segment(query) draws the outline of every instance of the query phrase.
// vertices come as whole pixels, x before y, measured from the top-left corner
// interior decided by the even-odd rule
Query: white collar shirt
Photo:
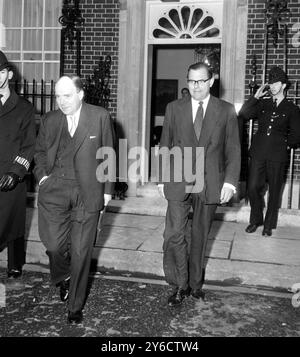
[[[70,133],[71,136],[73,136],[78,126],[82,104],[79,109],[72,115],[66,115],[68,124],[68,129]],[[73,128],[73,123],[72,116],[74,119],[74,126]]]
[[[194,122],[199,105],[199,102],[201,101],[198,101],[191,97],[192,108],[193,122]],[[209,99],[210,99],[210,93],[204,100],[200,100],[203,102],[203,118],[205,115],[206,111]]]

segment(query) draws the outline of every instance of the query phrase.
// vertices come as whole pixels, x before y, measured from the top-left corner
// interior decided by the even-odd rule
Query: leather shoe
[[[190,288],[188,287],[187,289],[183,289],[179,288],[168,298],[168,305],[173,307],[181,305],[184,299],[190,295]]]
[[[69,295],[70,279],[71,278],[67,278],[59,283],[60,289],[60,297],[61,301],[65,302],[68,298]]]
[[[272,236],[272,229],[264,228],[262,234],[264,236]]]
[[[74,312],[68,311],[68,322],[71,323],[80,324],[82,322],[83,318],[83,314],[81,310],[79,310]]]
[[[9,279],[11,277],[15,279],[20,277],[22,274],[22,269],[10,269],[7,271],[7,275]]]
[[[259,225],[255,224],[250,224],[250,226],[249,224],[245,230],[247,233],[254,233],[257,229]]]
[[[196,299],[204,301],[205,295],[205,294],[202,289],[195,289],[197,290],[192,290],[191,294],[193,298],[194,297]]]

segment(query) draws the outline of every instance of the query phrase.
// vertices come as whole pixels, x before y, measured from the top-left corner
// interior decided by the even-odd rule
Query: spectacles
[[[208,79],[193,80],[188,79],[187,81],[189,85],[190,84],[194,86],[197,84],[198,85],[202,85],[207,82],[207,81],[211,79],[212,78],[206,78]]]

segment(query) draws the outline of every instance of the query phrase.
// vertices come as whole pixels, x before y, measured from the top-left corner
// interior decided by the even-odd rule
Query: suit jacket
[[[267,160],[280,162],[284,162],[289,159],[287,146],[293,147],[300,143],[300,110],[296,105],[284,98],[275,109],[272,104],[274,100],[270,99],[257,99],[251,96],[245,104],[244,104],[239,113],[239,119],[243,120],[248,119],[258,119],[258,129],[253,138],[250,150],[250,156],[258,160]]]
[[[74,142],[74,166],[76,178],[79,184],[85,208],[89,211],[93,211],[102,210],[104,203],[103,193],[112,194],[114,185],[111,180],[104,183],[99,181],[104,181],[104,177],[99,177],[98,167],[104,161],[103,158],[96,158],[97,152],[99,148],[104,147],[114,148],[114,134],[111,120],[109,114],[104,108],[84,103],[81,109],[79,121],[76,133],[73,138]],[[54,165],[61,135],[64,121],[66,117],[59,109],[48,113],[42,118],[36,145],[36,152],[34,157],[36,165],[34,171],[36,177],[39,183],[42,177],[50,175]],[[113,179],[115,176],[115,162],[113,156],[110,165],[111,173]]]
[[[202,147],[204,151],[204,162],[203,164],[204,172],[198,173],[204,177],[203,188],[201,193],[204,197],[206,203],[211,204],[219,203],[221,190],[225,181],[237,187],[240,171],[240,144],[238,126],[235,110],[233,105],[217,98],[211,95],[208,104],[205,114],[201,131],[200,137],[198,142],[195,132],[193,124],[191,99],[180,99],[172,102],[167,105],[160,145],[160,150],[164,147],[171,149],[178,146],[184,153],[184,148],[190,147],[193,151],[192,159],[193,163],[195,169],[196,149]],[[171,182],[164,182],[164,189],[165,197],[169,200],[175,200],[182,201],[186,200],[189,194],[186,190],[187,184],[196,183],[187,180],[183,173],[181,182],[176,182],[171,177]],[[197,177],[196,181],[201,182],[201,178]]]

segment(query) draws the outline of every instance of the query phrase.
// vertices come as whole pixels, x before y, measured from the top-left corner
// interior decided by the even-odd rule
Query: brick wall
[[[248,0],[248,31],[247,52],[246,75],[245,90],[246,88],[246,100],[250,94],[249,84],[251,80],[251,60],[253,55],[256,55],[257,63],[257,84],[261,85],[262,81],[264,54],[264,44],[265,0]],[[296,31],[295,27],[298,22],[300,27],[300,11],[299,0],[288,0],[288,9],[290,10],[290,14],[287,26],[288,37],[287,42],[287,72],[291,85],[287,95],[292,97],[296,95],[295,86],[296,81],[299,81],[298,95],[300,95],[300,38],[298,38],[298,47],[293,45],[296,39]],[[276,65],[284,67],[284,45],[283,37],[279,35],[277,48],[274,47],[271,36],[269,36],[268,47],[267,67],[266,72],[268,75],[268,71],[272,66]],[[300,151],[298,148],[295,153],[294,176],[298,182],[300,179]],[[245,170],[246,161],[244,154],[243,165],[243,170]],[[296,103],[300,106],[300,100]]]
[[[111,71],[111,75],[109,87],[111,92],[111,101],[108,108],[113,119],[116,120],[117,104],[117,88],[118,66],[118,44],[119,22],[119,0],[80,0],[80,6],[81,14],[85,21],[83,26],[81,46],[81,75],[84,80],[87,76],[91,76],[95,67],[101,58],[104,59],[106,55],[110,55],[112,60]],[[76,46],[74,45],[74,50],[66,49],[65,66],[65,74],[76,74],[76,54],[75,50]]]

